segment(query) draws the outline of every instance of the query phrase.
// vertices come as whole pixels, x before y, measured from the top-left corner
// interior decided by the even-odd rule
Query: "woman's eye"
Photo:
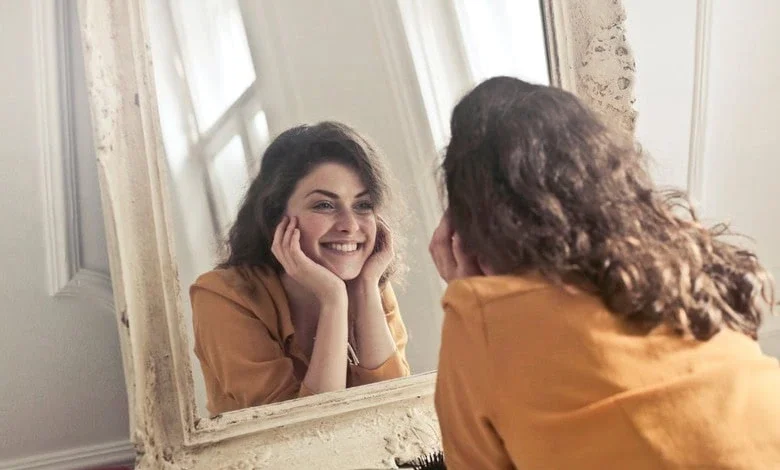
[[[359,202],[355,207],[356,211],[361,212],[372,212],[374,208],[373,204],[372,203],[367,201],[362,201],[364,202]]]
[[[335,208],[335,206],[329,201],[320,201],[314,205],[314,209],[319,210],[329,210]]]

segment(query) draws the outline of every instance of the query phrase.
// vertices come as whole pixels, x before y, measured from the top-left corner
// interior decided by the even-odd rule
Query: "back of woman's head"
[[[383,158],[367,140],[347,125],[337,122],[327,121],[312,125],[301,125],[285,131],[275,138],[263,154],[260,170],[247,191],[237,214],[236,220],[229,232],[226,244],[227,258],[218,266],[223,268],[234,266],[257,266],[281,272],[283,268],[271,251],[274,233],[286,210],[287,204],[298,183],[318,166],[324,163],[339,163],[355,171],[365,186],[375,210],[388,227],[396,249],[396,257],[382,278],[383,283],[401,266],[400,241],[395,229],[396,215],[390,209],[400,203],[393,192],[389,174]]]
[[[562,89],[533,85],[514,78],[496,77],[483,82],[456,104],[451,121],[451,140],[442,166],[451,223],[463,239],[465,248],[498,274],[537,272],[555,282],[575,278],[594,288],[611,311],[646,329],[665,322],[700,339],[707,339],[725,326],[755,337],[762,315],[773,302],[772,282],[753,254],[719,239],[725,231],[721,226],[709,231],[699,224],[692,213],[683,219],[674,209],[686,205],[681,195],[665,196],[655,189],[644,167],[644,160],[633,144],[604,125],[578,98]]]

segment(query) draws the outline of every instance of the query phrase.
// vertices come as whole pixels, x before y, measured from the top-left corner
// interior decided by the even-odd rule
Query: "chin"
[[[313,259],[319,264],[323,266],[345,282],[353,280],[359,276],[366,261],[366,257],[358,255],[353,255],[345,257],[337,256],[326,256],[320,255]]]
[[[346,281],[350,281],[356,279],[359,275],[361,271],[360,269],[348,268],[339,268],[331,266],[328,266],[328,269],[341,279],[346,282]]]

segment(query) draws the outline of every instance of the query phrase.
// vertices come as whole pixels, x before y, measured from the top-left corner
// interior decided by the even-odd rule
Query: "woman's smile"
[[[324,242],[320,244],[326,251],[343,256],[346,255],[352,255],[358,253],[363,247],[364,243],[350,242]]]

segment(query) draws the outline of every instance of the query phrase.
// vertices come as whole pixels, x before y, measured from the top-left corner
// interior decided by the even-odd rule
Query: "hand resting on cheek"
[[[486,275],[485,268],[477,259],[477,257],[466,253],[460,235],[454,232],[446,211],[434,233],[428,248],[439,274],[445,282],[449,283],[454,280],[466,277]]]
[[[346,295],[346,287],[343,280],[326,268],[312,260],[302,251],[300,241],[301,236],[297,218],[284,216],[281,222],[276,229],[271,251],[278,260],[288,275],[314,295],[320,303]]]

